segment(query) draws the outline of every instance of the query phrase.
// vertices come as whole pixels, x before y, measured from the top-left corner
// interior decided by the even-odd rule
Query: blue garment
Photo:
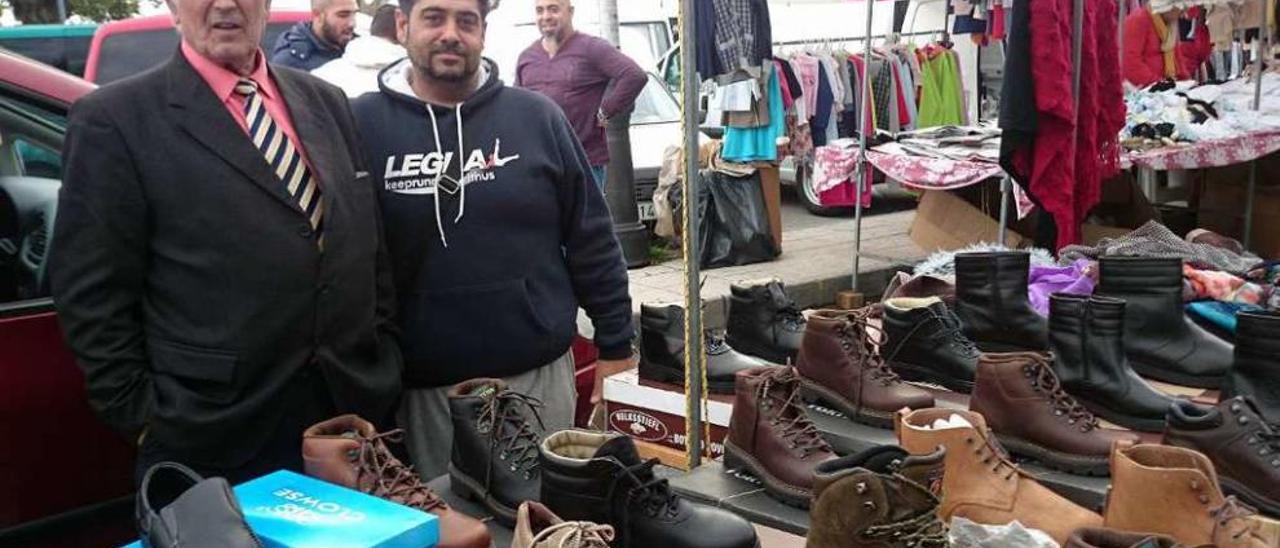
[[[1235,333],[1237,325],[1237,312],[1251,312],[1263,310],[1260,306],[1244,303],[1213,301],[1196,301],[1186,305],[1187,311],[1230,333]]]
[[[594,165],[590,168],[594,179],[598,187],[603,195],[605,191],[607,168],[607,164],[603,164],[599,165]]]
[[[818,77],[818,86],[816,107],[814,113],[809,113],[811,116],[810,120],[811,132],[814,146],[825,146],[828,140],[827,129],[831,120],[834,104],[834,94],[825,70],[819,64]]]
[[[270,59],[271,63],[309,72],[321,66],[330,61],[340,58],[344,50],[327,44],[314,34],[311,25],[311,20],[298,22],[278,37],[272,51]]]
[[[785,133],[785,115],[777,71],[773,69],[772,64],[765,64],[765,70],[769,71],[768,88],[770,123],[766,126],[751,128],[726,127],[721,155],[724,160],[732,162],[777,161],[777,139]]]
[[[698,39],[695,47],[696,70],[702,79],[712,78],[726,72],[717,53],[715,36],[716,28],[713,0],[697,0],[695,14],[695,26]]]

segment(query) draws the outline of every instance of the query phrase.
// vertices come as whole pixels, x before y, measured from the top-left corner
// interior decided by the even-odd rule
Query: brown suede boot
[[[942,469],[945,451],[940,449],[932,455],[912,456],[903,449],[895,446],[882,446],[820,464],[815,471],[815,502],[811,509],[806,548],[941,548],[949,545],[946,528],[937,515],[938,500],[928,487],[927,479]],[[913,481],[912,477],[921,478],[924,482]]]
[[[800,396],[799,379],[791,367],[765,366],[736,373],[736,394],[728,437],[725,443],[724,465],[730,469],[747,469],[762,480],[767,493],[782,502],[801,508],[809,508],[812,497],[814,467],[836,456],[805,413]]]
[[[431,513],[438,518],[440,534],[439,548],[489,548],[492,543],[488,528],[478,520],[450,508],[438,495],[431,491],[413,470],[399,461],[386,446],[384,440],[397,442],[402,431],[396,430],[380,434],[376,432],[372,424],[355,415],[344,415],[311,426],[304,432],[302,448],[305,470],[309,476]]]
[[[896,431],[902,446],[913,454],[930,454],[940,446],[946,448],[945,469],[939,515],[947,522],[958,515],[980,524],[1004,525],[1016,519],[1027,527],[1042,530],[1062,544],[1076,528],[1102,526],[1101,516],[1077,505],[1044,487],[1010,461],[989,431],[981,414],[966,411],[932,408],[902,414]]]
[[[1170,537],[1143,533],[1135,533],[1102,528],[1082,528],[1072,533],[1063,548],[1183,548]]]
[[[1219,548],[1267,548],[1271,546],[1259,531],[1260,523],[1254,520],[1254,512],[1246,505],[1222,494],[1213,465],[1203,454],[1184,448],[1149,444],[1133,445],[1117,443],[1112,456],[1112,481],[1105,512],[1106,527],[1132,531],[1146,531],[1171,536],[1178,542],[1191,546],[1213,545]]]
[[[1014,454],[1032,458],[1050,467],[1072,473],[1103,476],[1108,475],[1111,446],[1115,440],[1128,440],[1136,443],[1141,439],[1133,433],[1100,428],[1097,418],[1074,398],[1064,392],[1046,354],[1031,352],[1010,353],[984,354],[979,358],[974,388],[969,406],[971,411],[981,414],[1004,447]]]
[[[868,319],[873,308],[866,307],[855,311],[819,310],[809,317],[796,365],[806,398],[821,401],[857,421],[875,426],[890,427],[893,423],[893,413],[905,407],[913,409],[933,407],[934,403],[932,394],[904,382],[888,366],[878,351],[884,332],[875,329],[880,335],[874,338],[868,331]]]
[[[580,521],[565,522],[542,504],[532,501],[525,501],[519,506],[511,544],[511,548],[609,548],[608,542],[614,539],[614,529],[608,525],[599,525],[592,522]]]

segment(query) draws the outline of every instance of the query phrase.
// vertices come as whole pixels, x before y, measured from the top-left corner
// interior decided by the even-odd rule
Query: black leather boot
[[[1234,349],[1234,362],[1223,383],[1221,399],[1225,400],[1236,396],[1247,396],[1253,399],[1268,421],[1280,422],[1280,314],[1272,312],[1242,312],[1237,315],[1236,345]]]
[[[1158,391],[1135,373],[1129,364],[1124,351],[1124,330],[1125,302],[1103,297],[1086,297],[1059,293],[1050,296],[1050,345],[1054,355],[1053,368],[1066,392],[1074,397],[1094,414],[1110,422],[1139,431],[1158,432],[1163,430],[1166,411],[1174,401],[1171,397]]]
[[[641,461],[631,439],[620,434],[566,429],[551,435],[541,444],[542,478],[541,501],[553,512],[568,521],[581,520],[614,526],[617,536],[612,545],[616,548],[756,548],[758,544],[754,528],[744,519],[727,511],[686,501],[671,492],[665,480],[656,479],[652,470],[658,459]]]
[[[638,375],[644,379],[683,386],[685,379],[684,354],[684,309],[677,305],[661,306],[641,305],[641,358]],[[704,330],[704,351],[706,355],[707,385],[710,392],[722,394],[734,394],[735,374],[739,371],[769,365],[764,361],[738,352],[725,342],[723,337],[711,330]]]
[[[1125,300],[1125,328],[1124,347],[1132,367],[1143,376],[1183,386],[1203,388],[1219,388],[1231,364],[1232,346],[1194,323],[1184,314],[1182,261],[1176,258],[1112,257],[1100,258],[1100,281],[1095,291],[1096,295]]]
[[[764,284],[748,285],[730,285],[731,291],[727,324],[727,342],[737,351],[778,364],[793,364],[799,349],[805,328],[805,319],[797,305],[786,293],[783,283],[775,280]]]
[[[881,350],[890,367],[905,380],[926,382],[940,385],[957,392],[968,393],[972,391],[975,373],[980,353],[975,344],[962,333],[960,322],[943,301],[935,297],[923,298],[896,298],[885,301],[883,309],[883,327],[887,340]]]
[[[544,429],[537,411],[540,404],[536,399],[512,391],[500,379],[475,379],[457,385],[449,390],[448,398],[453,427],[452,451],[449,472],[452,491],[464,498],[481,503],[501,522],[510,527],[514,527],[518,506],[524,500],[538,500],[540,484],[539,463],[539,444]]]
[[[1027,290],[1030,262],[1030,254],[1023,252],[985,252],[981,253],[960,253],[955,256],[956,282],[956,300],[955,313],[962,323],[964,333],[984,351],[998,352],[1015,351],[1038,351],[1047,349],[1047,322],[1033,310],[1028,299]]]

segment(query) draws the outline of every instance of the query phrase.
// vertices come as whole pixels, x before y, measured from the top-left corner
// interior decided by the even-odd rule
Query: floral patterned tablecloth
[[[925,190],[946,190],[960,188],[980,183],[988,179],[1004,177],[1004,171],[997,163],[966,161],[888,153],[872,149],[867,151],[867,159],[874,167],[905,186]],[[1018,185],[1012,184],[1019,218],[1023,218],[1034,209],[1034,205]]]
[[[1252,133],[1221,139],[1210,140],[1158,148],[1140,152],[1126,152],[1122,159],[1123,167],[1137,166],[1159,170],[1192,169],[1224,166],[1243,163],[1260,158],[1280,150],[1280,130],[1258,133]]]

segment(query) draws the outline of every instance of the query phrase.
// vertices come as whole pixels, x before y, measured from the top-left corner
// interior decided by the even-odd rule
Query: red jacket
[[[1146,86],[1164,79],[1164,66],[1161,42],[1156,32],[1150,13],[1144,9],[1131,13],[1126,17],[1124,33],[1123,72],[1126,80],[1139,87]],[[1175,51],[1177,62],[1177,80],[1192,79],[1197,68],[1208,59],[1212,48],[1207,27],[1198,18],[1194,41],[1179,43]]]

